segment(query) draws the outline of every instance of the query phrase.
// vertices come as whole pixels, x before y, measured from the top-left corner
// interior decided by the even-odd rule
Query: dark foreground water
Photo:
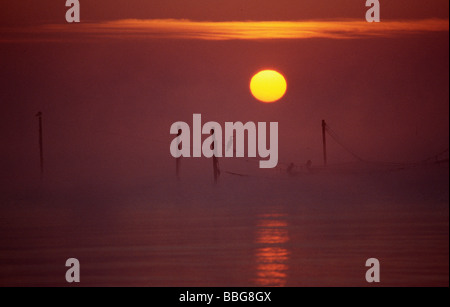
[[[4,193],[0,210],[0,286],[65,286],[65,260],[74,257],[81,262],[81,285],[86,286],[365,286],[366,259],[377,258],[381,261],[381,286],[449,286],[449,228],[448,167],[440,168],[369,174],[351,174],[333,173],[290,176],[281,174],[272,178],[239,177],[224,175],[219,185],[214,187],[209,180],[150,183],[141,187],[115,188],[85,187],[69,190],[47,188]]]

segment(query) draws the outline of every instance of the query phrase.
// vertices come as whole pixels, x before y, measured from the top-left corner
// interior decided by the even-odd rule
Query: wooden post
[[[176,173],[177,179],[180,179],[181,160],[181,156],[178,158],[176,158]],[[182,131],[179,127],[178,131],[178,135],[177,133],[178,139],[181,136],[182,132]],[[181,142],[180,144],[179,142],[178,149],[179,150],[183,149],[182,148]]]
[[[213,156],[213,165],[214,179],[214,183],[217,184],[219,176],[220,176],[219,164],[218,159],[216,156],[215,149],[215,143],[213,142],[210,149],[214,151]],[[211,129],[211,135],[214,135],[215,132],[214,129]]]
[[[43,129],[42,116],[42,112],[40,112],[35,116],[38,117],[39,123],[39,142],[40,160],[40,170],[41,180],[43,180],[44,176],[44,163],[43,144]]]
[[[327,152],[326,135],[326,129],[327,125],[324,119],[322,122],[322,128],[323,144],[323,148],[324,162],[324,166],[327,166]]]

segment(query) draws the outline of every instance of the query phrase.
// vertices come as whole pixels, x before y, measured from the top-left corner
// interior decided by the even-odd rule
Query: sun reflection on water
[[[288,224],[286,220],[286,215],[278,214],[266,214],[258,216],[256,243],[258,246],[256,253],[257,273],[256,284],[259,286],[282,287],[286,285],[287,280],[288,264],[290,254],[285,245],[289,242]]]

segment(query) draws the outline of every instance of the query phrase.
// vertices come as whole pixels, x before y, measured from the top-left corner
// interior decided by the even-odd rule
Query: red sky
[[[278,121],[280,126],[280,162],[304,163],[310,158],[316,166],[321,163],[320,121],[325,118],[351,148],[367,159],[386,161],[417,161],[449,147],[449,80],[448,1],[434,0],[430,1],[381,1],[383,28],[399,20],[406,29],[392,36],[393,30],[382,30],[377,38],[367,34],[362,38],[346,39],[325,38],[272,40],[232,40],[222,41],[157,37],[133,37],[127,33],[119,35],[113,31],[94,37],[72,32],[78,26],[64,24],[65,6],[55,1],[6,1],[0,13],[0,72],[2,111],[0,118],[0,137],[2,146],[0,166],[8,181],[21,181],[38,173],[38,157],[35,113],[44,111],[46,167],[55,180],[74,183],[89,180],[122,180],[137,182],[172,171],[173,163],[169,150],[171,123],[180,120],[190,122],[194,113],[201,113],[206,121]],[[82,27],[87,27],[88,34],[105,21],[128,19],[189,19],[195,21],[278,21],[323,20],[363,22],[365,13],[364,1],[263,1],[206,0],[202,1],[99,1],[82,1]],[[252,75],[262,68],[275,68],[286,76],[289,88],[285,98],[277,104],[266,105],[255,102],[248,90],[248,83]],[[330,142],[330,161],[335,163],[353,160],[336,144]],[[415,27],[432,18],[437,18],[444,30],[432,31],[428,28],[417,32]],[[202,161],[191,161],[192,165],[202,165]]]
[[[98,21],[133,18],[146,19],[184,18],[198,20],[219,21],[242,20],[295,20],[341,18],[362,18],[365,9],[364,0],[271,0],[171,0],[164,1],[134,0],[97,0],[95,1],[81,1],[82,9],[82,17],[84,21]],[[4,2],[0,14],[0,20],[4,24],[64,23],[64,14],[61,14],[65,1],[43,0],[39,1],[29,0],[18,0]],[[448,18],[449,0],[434,0],[430,1],[416,0],[380,0],[383,20],[398,19]]]

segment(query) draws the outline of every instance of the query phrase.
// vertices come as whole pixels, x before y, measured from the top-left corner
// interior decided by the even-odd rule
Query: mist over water
[[[448,285],[448,240],[449,222],[448,164],[385,172],[353,172],[331,171],[293,176],[284,173],[244,177],[223,174],[217,186],[208,174],[179,180],[166,178],[143,185],[116,186],[99,182],[70,189],[45,185],[38,189],[19,190],[2,195],[0,233],[0,285],[50,285],[65,286],[65,260],[74,257],[80,260],[82,285],[132,286],[365,286],[365,260],[374,257],[381,261],[383,286],[423,286]]]

